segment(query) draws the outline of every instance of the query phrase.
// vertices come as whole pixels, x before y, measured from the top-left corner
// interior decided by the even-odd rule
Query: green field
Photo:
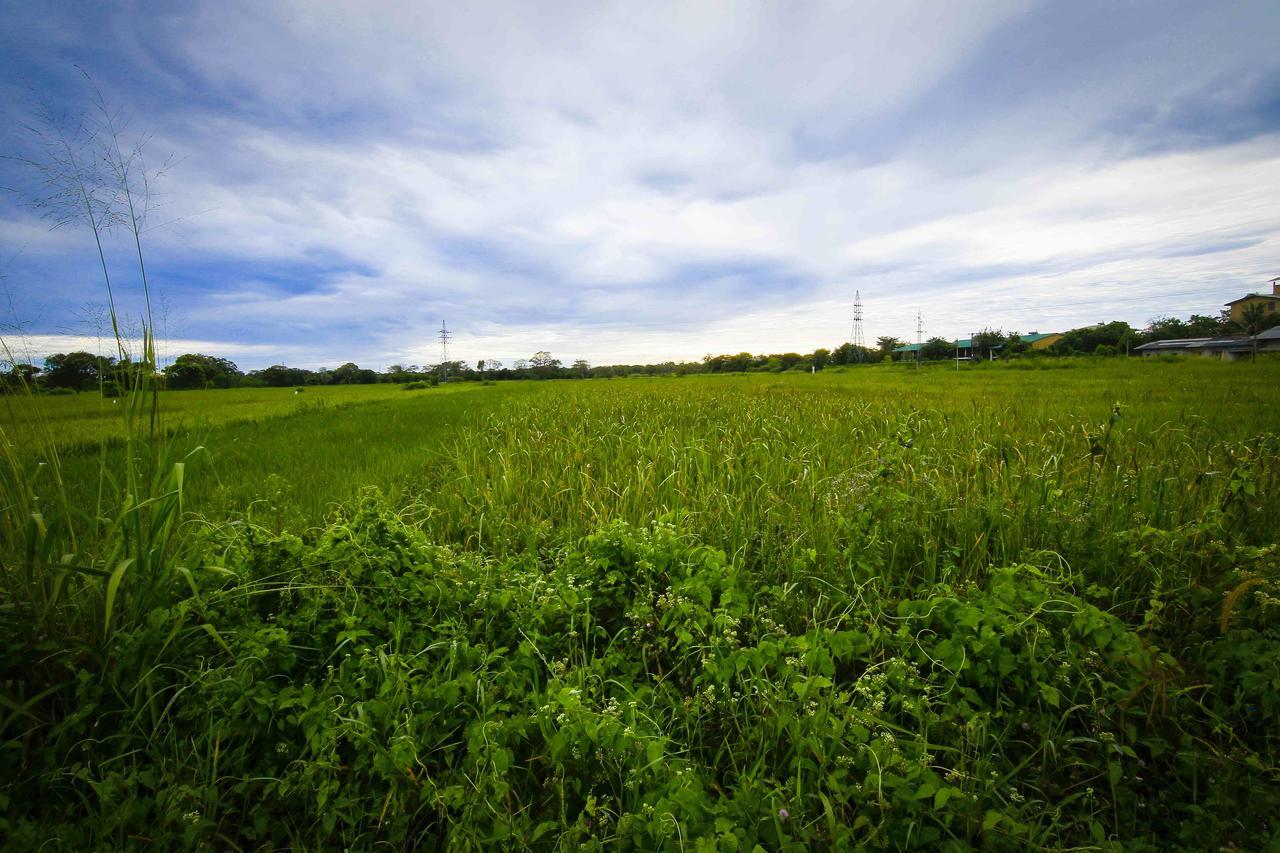
[[[16,847],[211,846],[710,849],[893,848],[1263,849],[1280,841],[1280,364],[1117,360],[1047,360],[916,371],[895,366],[803,373],[464,384],[409,392],[387,385],[162,393],[160,441],[126,440],[119,404],[93,396],[5,399],[4,618],[19,639],[5,654],[0,831]]]

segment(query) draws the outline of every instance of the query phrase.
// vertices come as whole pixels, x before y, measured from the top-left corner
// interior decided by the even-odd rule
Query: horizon
[[[1120,319],[1140,329],[1159,316],[1217,315],[1226,301],[1260,290],[1280,271],[1280,209],[1269,196],[1280,180],[1280,24],[1271,4],[1107,3],[803,7],[715,5],[593,8],[492,5],[439,9],[408,6],[197,4],[182,12],[151,12],[129,3],[39,9],[7,0],[0,44],[0,98],[9,116],[28,115],[41,97],[72,118],[90,108],[83,70],[147,141],[150,166],[172,157],[145,246],[162,309],[156,330],[170,357],[193,351],[228,358],[243,368],[437,363],[440,321],[452,331],[451,359],[515,361],[541,351],[595,365],[701,361],[705,354],[809,352],[850,340],[855,291],[862,296],[866,343],[886,334],[913,342],[918,309],[926,338],[961,339],[982,328],[1053,332]],[[104,295],[90,236],[73,229],[54,230],[21,200],[39,190],[20,163],[0,161],[0,197],[0,271],[7,300],[5,340],[38,344],[33,355],[87,348]],[[126,315],[141,313],[123,245],[109,245]],[[0,153],[28,156],[30,137],[16,120],[0,129]]]

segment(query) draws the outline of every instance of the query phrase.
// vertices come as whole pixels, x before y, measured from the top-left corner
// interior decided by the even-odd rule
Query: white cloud
[[[868,305],[868,334],[910,334],[919,305],[932,334],[964,334],[976,323],[1027,329],[1192,309],[1202,312],[1273,270],[1280,220],[1266,192],[1280,177],[1280,140],[1274,135],[1169,153],[1124,136],[1123,122],[1142,112],[1142,133],[1173,119],[1179,104],[1227,74],[1275,60],[1241,58],[1230,45],[1259,43],[1266,8],[1232,14],[1191,12],[1127,29],[1075,13],[1079,31],[1053,29],[1063,10],[1027,4],[679,4],[379,6],[311,3],[210,5],[161,19],[134,48],[158,87],[183,87],[193,98],[142,117],[161,131],[151,146],[182,156],[167,185],[173,227],[151,235],[162,267],[236,260],[239,274],[220,272],[218,289],[187,288],[183,309],[199,337],[278,340],[264,350],[237,349],[250,361],[288,355],[301,362],[434,360],[432,333],[443,316],[456,328],[458,357],[517,357],[545,347],[597,361],[696,357],[715,351],[806,349],[843,340],[854,289]],[[1018,54],[1021,29],[1061,36],[1058,53],[1034,53],[1028,66],[1001,68],[993,57]],[[10,245],[30,230],[27,222],[0,219],[0,244]],[[65,244],[33,241],[36,254],[66,252]],[[931,132],[935,110],[948,121],[943,133]]]

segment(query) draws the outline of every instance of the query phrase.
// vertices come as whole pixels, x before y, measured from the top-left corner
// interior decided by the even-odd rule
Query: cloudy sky
[[[30,155],[30,137],[17,120],[44,99],[70,117],[86,109],[91,92],[76,68],[83,68],[147,142],[149,165],[171,159],[144,239],[170,354],[194,349],[230,357],[242,366],[434,363],[441,320],[454,332],[453,358],[513,360],[544,349],[563,359],[610,363],[831,347],[849,338],[855,290],[862,294],[867,340],[886,333],[913,339],[920,310],[926,335],[961,336],[985,326],[1041,332],[1119,318],[1141,326],[1154,316],[1210,312],[1280,273],[1280,11],[1275,2],[932,2],[326,3],[322,2],[56,3],[0,2],[0,147]],[[11,160],[1,164],[0,252],[6,326],[34,351],[65,348],[93,332],[104,294],[91,236],[79,229],[52,230],[23,201],[33,174]],[[106,245],[126,309],[139,311],[128,247],[117,238]]]

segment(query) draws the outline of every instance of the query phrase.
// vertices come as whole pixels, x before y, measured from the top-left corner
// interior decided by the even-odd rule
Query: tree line
[[[392,365],[381,372],[349,362],[334,368],[307,369],[279,364],[245,372],[229,359],[198,353],[182,354],[158,372],[165,388],[172,390],[249,387],[293,387],[382,383],[435,385],[439,382],[569,378],[605,378],[638,375],[682,375],[700,373],[816,371],[831,367],[878,363],[894,359],[895,351],[906,342],[893,336],[881,336],[874,347],[859,347],[847,342],[830,349],[821,347],[809,353],[737,354],[706,355],[701,361],[667,361],[659,363],[593,366],[581,358],[567,365],[544,350],[508,365],[499,360],[453,361],[431,365]],[[1169,339],[1255,334],[1280,323],[1280,317],[1248,309],[1237,323],[1225,312],[1219,316],[1192,315],[1188,320],[1170,317],[1155,318],[1142,330],[1120,320],[1068,330],[1051,347],[1035,352],[1019,333],[986,328],[970,338],[975,358],[1015,358],[1027,356],[1123,355],[1142,343]],[[60,393],[101,389],[110,394],[128,385],[137,372],[149,369],[143,364],[78,351],[47,356],[42,365],[14,362],[1,376],[6,391],[24,387]],[[934,336],[921,345],[920,358],[927,361],[949,360],[955,356],[955,341]]]

